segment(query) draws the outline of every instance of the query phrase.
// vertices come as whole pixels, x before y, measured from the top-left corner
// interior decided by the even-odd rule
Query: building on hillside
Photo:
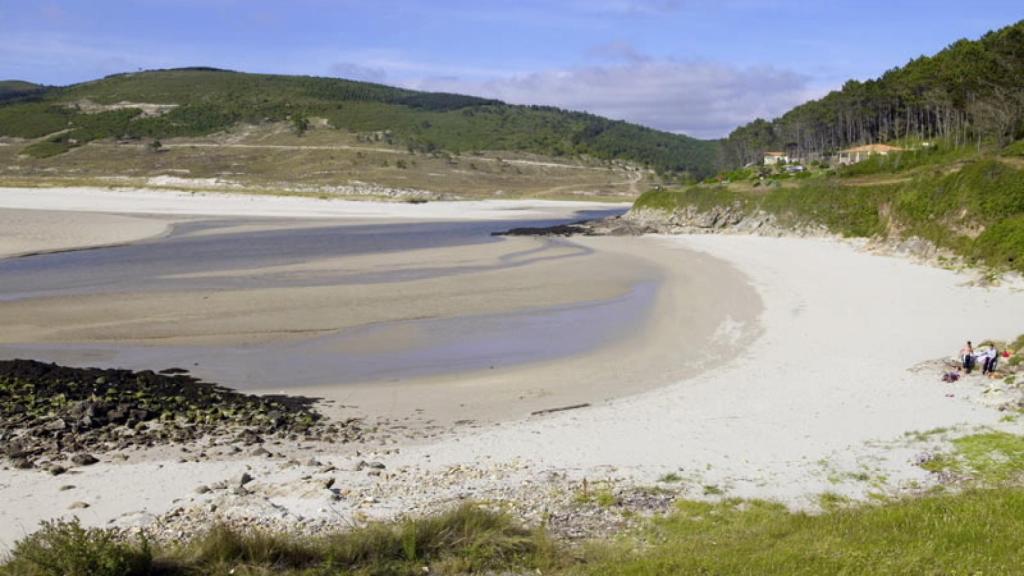
[[[880,155],[884,156],[893,153],[904,152],[904,148],[883,144],[869,144],[841,150],[837,155],[837,163],[841,165],[848,165],[858,163],[874,155]]]
[[[763,164],[767,166],[771,165],[784,164],[789,162],[790,160],[788,156],[785,152],[769,152],[765,152]]]

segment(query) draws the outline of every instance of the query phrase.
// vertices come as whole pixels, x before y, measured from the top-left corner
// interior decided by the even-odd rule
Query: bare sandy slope
[[[689,497],[701,497],[712,486],[730,495],[778,498],[791,504],[808,505],[824,490],[856,495],[909,489],[911,481],[927,487],[929,477],[913,461],[924,448],[905,437],[906,432],[952,427],[966,430],[979,425],[1020,429],[1020,424],[1000,423],[1000,413],[987,405],[980,376],[955,384],[941,384],[934,369],[913,370],[921,362],[953,354],[964,338],[1015,337],[1024,314],[1024,294],[1009,288],[982,288],[966,285],[963,275],[860,252],[846,244],[818,240],[709,236],[650,239],[664,250],[696,250],[731,263],[747,276],[766,306],[758,321],[763,335],[733,359],[714,363],[716,368],[653,391],[579,410],[463,431],[453,437],[423,444],[363,448],[359,457],[342,447],[293,449],[338,466],[336,471],[313,465],[286,466],[273,459],[246,457],[199,463],[177,463],[174,455],[124,464],[101,463],[72,476],[53,478],[35,472],[1,471],[0,488],[6,504],[0,511],[1,540],[8,543],[47,516],[70,513],[64,508],[77,499],[93,505],[79,514],[90,525],[134,525],[179,506],[203,508],[215,502],[222,517],[256,516],[295,527],[314,519],[340,526],[368,517],[387,517],[471,498],[511,499],[531,503],[516,508],[541,518],[550,500],[572,489],[581,478],[648,485],[667,472],[677,473],[683,481],[670,485]],[[228,478],[248,469],[257,477],[251,496],[194,495],[195,485]],[[359,458],[378,459],[387,464],[387,474],[373,477],[352,467]],[[329,476],[342,487],[336,496],[313,485]],[[685,347],[686,353],[698,357],[716,350],[712,344]],[[61,484],[74,484],[75,489],[61,492]]]
[[[170,228],[169,218],[138,217],[110,214],[87,214],[80,212],[0,209],[0,258],[29,254],[119,244],[161,235]],[[0,207],[4,203],[0,198]]]

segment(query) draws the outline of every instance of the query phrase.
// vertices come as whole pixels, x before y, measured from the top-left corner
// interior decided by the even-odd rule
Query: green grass
[[[1003,156],[1014,157],[1020,157],[1024,156],[1024,139],[1012,143],[1007,146],[1003,149],[1001,153]]]
[[[1024,437],[1003,432],[990,432],[966,436],[953,440],[952,452],[940,454],[921,466],[932,472],[951,472],[961,477],[969,478],[974,482],[984,485],[995,486],[1018,483],[1024,476]]]
[[[999,270],[1024,271],[1024,171],[992,157],[969,162],[951,172],[944,170],[929,171],[900,182],[879,181],[847,185],[842,178],[815,178],[794,186],[770,188],[766,191],[742,191],[726,187],[697,186],[681,190],[654,190],[641,195],[635,203],[636,208],[670,211],[692,206],[701,212],[725,205],[749,214],[759,210],[774,214],[782,226],[823,225],[832,232],[850,237],[920,237],[961,256],[969,262]]]
[[[976,491],[903,500],[892,503],[846,507],[840,498],[827,498],[831,505],[820,515],[788,512],[782,505],[759,501],[730,500],[719,503],[682,502],[675,514],[654,522],[646,531],[611,544],[595,545],[588,550],[585,565],[574,568],[573,573],[599,575],[811,575],[834,574],[857,575],[916,574],[954,575],[1019,573],[1024,534],[1018,525],[1024,512],[1024,491],[1018,489]]]

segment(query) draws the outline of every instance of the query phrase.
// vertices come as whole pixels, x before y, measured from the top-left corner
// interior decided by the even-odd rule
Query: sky
[[[1024,0],[474,0],[0,0],[0,77],[62,86],[124,71],[199,65],[254,72],[343,77],[420,89],[473,94],[520,104],[539,104],[589,112],[702,138],[717,138],[758,117],[774,118],[796,105],[840,87],[848,79],[869,80],[920,55],[933,54],[959,38],[972,38],[1024,19]]]

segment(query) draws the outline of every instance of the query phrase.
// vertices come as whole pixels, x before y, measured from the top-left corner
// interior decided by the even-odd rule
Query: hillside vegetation
[[[922,56],[875,79],[864,82],[850,80],[839,90],[795,108],[773,121],[759,119],[734,131],[724,143],[726,162],[731,165],[741,165],[758,160],[766,150],[784,150],[794,156],[828,153],[851,145],[899,140],[914,142],[938,138],[958,146],[975,145],[982,140],[1002,145],[1024,136],[1024,20],[1013,25],[989,33],[977,40],[960,40],[933,56]]]
[[[206,136],[245,124],[288,123],[299,136],[309,129],[313,118],[325,118],[332,128],[421,152],[468,153],[478,151],[513,151],[555,157],[585,156],[598,159],[628,161],[670,176],[687,174],[699,177],[715,172],[719,145],[588,114],[545,107],[507,105],[499,101],[452,94],[418,92],[369,83],[327,78],[251,74],[203,68],[193,68],[114,75],[100,80],[38,92],[0,103],[0,136],[42,140],[26,146],[23,152],[41,158],[56,156],[96,140],[111,139],[132,140]]]
[[[634,210],[650,209],[674,212],[691,208],[701,211],[724,207],[749,215],[761,212],[773,215],[781,226],[791,228],[820,225],[835,233],[850,237],[880,238],[898,240],[917,236],[961,256],[970,264],[1024,272],[1024,170],[994,156],[983,156],[958,165],[940,164],[906,172],[895,169],[895,157],[854,168],[838,176],[819,176],[797,181],[793,185],[753,187],[748,183],[696,186],[684,189],[660,189],[645,193],[635,202]],[[891,174],[905,176],[893,180]],[[914,159],[906,164],[914,166]]]
[[[0,101],[8,100],[16,98],[24,97],[31,94],[39,94],[46,90],[46,87],[36,84],[28,82],[15,80],[4,80],[0,82]]]
[[[1024,91],[1024,21],[991,33],[976,41],[960,40],[934,56],[919,58],[866,83],[853,81],[822,99],[802,104],[774,121],[759,120],[736,130],[724,144],[727,163],[735,169],[687,189],[658,189],[640,196],[635,208],[692,214],[728,213],[734,218],[757,214],[770,215],[781,228],[821,227],[845,236],[901,240],[919,238],[959,256],[968,264],[1024,272]],[[854,165],[831,167],[827,157],[846,145],[886,141],[903,146],[904,152],[873,156]],[[759,166],[762,153],[769,149],[784,150],[805,165],[791,172],[783,166]]]

